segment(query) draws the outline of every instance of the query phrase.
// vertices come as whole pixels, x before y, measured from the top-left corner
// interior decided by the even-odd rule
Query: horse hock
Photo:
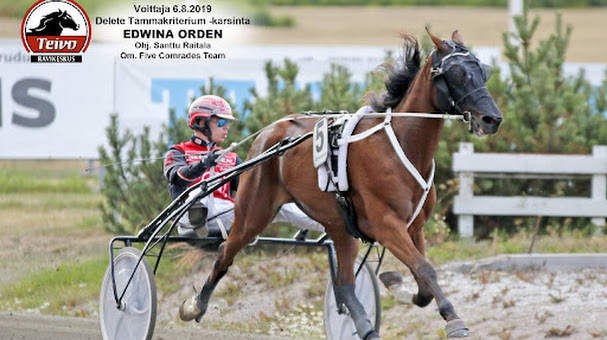
[[[343,302],[346,306],[355,325],[355,327],[360,338],[365,340],[380,339],[368,317],[363,307],[356,297],[353,285],[347,284],[339,286],[336,290],[336,300]]]

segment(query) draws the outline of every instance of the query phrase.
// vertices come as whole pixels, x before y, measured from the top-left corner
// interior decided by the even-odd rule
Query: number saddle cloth
[[[317,167],[317,171],[318,185],[320,190],[326,192],[343,192],[348,190],[349,186],[347,172],[347,160],[348,144],[354,141],[349,139],[356,126],[365,114],[373,112],[370,106],[361,107],[354,115],[344,115],[337,117],[327,128],[327,124],[323,125],[328,129],[328,138],[326,142],[328,147],[326,161],[321,164]],[[315,154],[318,150],[314,148]]]

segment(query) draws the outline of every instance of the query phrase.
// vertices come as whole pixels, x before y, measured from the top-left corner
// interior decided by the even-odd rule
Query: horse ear
[[[452,36],[451,40],[462,45],[465,45],[463,39],[461,35],[460,35],[458,30],[455,30],[452,35]]]
[[[432,41],[435,46],[436,50],[442,53],[445,53],[449,51],[447,44],[442,40],[431,33],[428,26],[426,26],[426,30]]]

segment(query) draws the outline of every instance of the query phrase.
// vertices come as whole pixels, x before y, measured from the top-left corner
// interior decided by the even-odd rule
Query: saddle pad
[[[348,143],[340,143],[340,145],[336,148],[331,147],[331,154],[337,157],[337,171],[333,171],[331,161],[331,157],[328,157],[326,162],[317,168],[318,180],[318,185],[320,190],[326,192],[347,191],[349,187],[347,172],[347,159]],[[351,117],[345,123],[341,138],[342,140],[351,136],[356,126],[364,114],[373,112],[369,105],[361,108]],[[334,173],[337,173],[337,177],[335,177]]]

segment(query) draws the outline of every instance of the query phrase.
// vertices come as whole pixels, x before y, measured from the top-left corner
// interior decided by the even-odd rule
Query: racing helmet
[[[232,113],[232,110],[228,102],[224,99],[218,96],[212,95],[204,95],[194,100],[190,106],[188,111],[189,117],[189,127],[194,128],[197,118],[209,118],[213,116],[229,120],[236,120]]]

